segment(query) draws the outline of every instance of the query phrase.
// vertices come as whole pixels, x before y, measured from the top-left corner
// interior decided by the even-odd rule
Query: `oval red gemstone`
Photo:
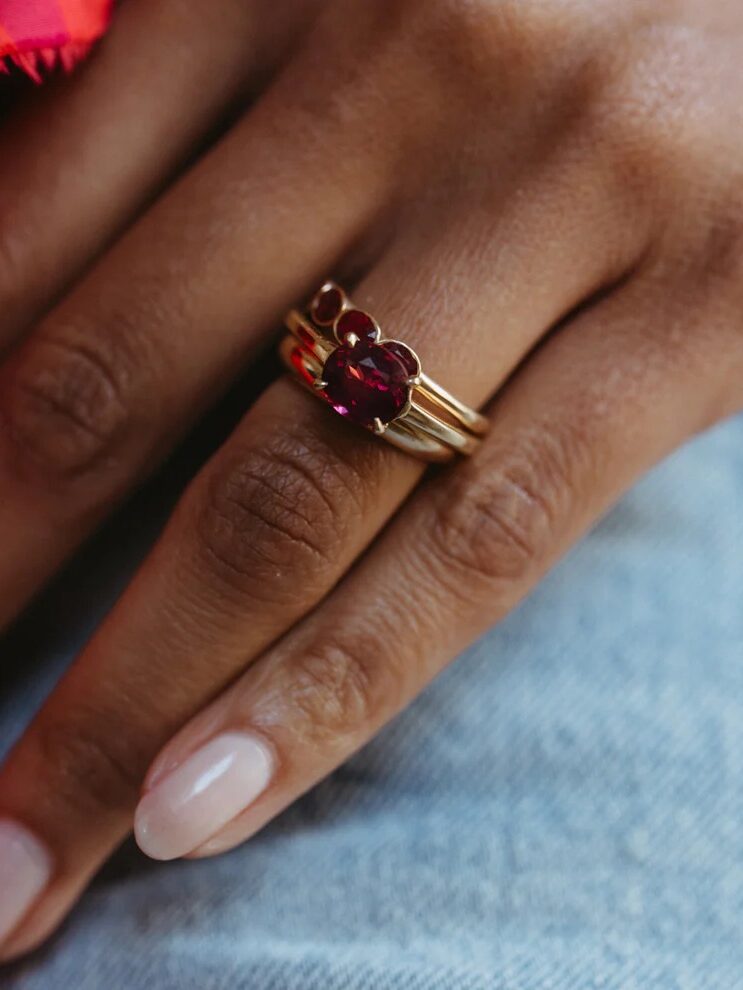
[[[351,309],[345,312],[340,318],[336,326],[336,335],[341,344],[353,333],[359,340],[372,343],[376,341],[378,334],[378,330],[372,318],[366,312]]]
[[[381,346],[361,341],[354,346],[341,345],[327,358],[321,376],[327,384],[324,394],[337,412],[364,427],[372,428],[377,418],[387,425],[404,410],[409,398],[408,373],[402,362],[393,354]]]
[[[324,289],[320,292],[313,302],[311,309],[312,315],[316,322],[321,325],[332,325],[342,311],[343,303],[343,297],[341,291],[337,288],[331,286]]]

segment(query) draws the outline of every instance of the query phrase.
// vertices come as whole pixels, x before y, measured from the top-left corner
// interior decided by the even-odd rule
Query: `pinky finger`
[[[648,332],[649,327],[668,327],[668,288],[637,281],[580,315],[545,343],[499,396],[493,432],[476,456],[426,484],[357,568],[319,608],[173,739],[152,765],[136,816],[135,832],[142,850],[158,859],[215,854],[240,843],[351,755],[411,700],[465,646],[513,607],[567,548],[645,470],[733,403],[721,380],[711,381],[703,334],[693,332],[694,309],[683,310],[693,350],[670,347],[679,330]],[[729,361],[721,360],[719,338],[716,367],[743,370],[740,343],[730,345]],[[709,325],[709,310],[699,309],[699,325]]]

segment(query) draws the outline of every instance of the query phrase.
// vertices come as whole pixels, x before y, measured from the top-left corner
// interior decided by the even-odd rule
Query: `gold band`
[[[339,399],[341,389],[349,387],[365,403],[364,389],[358,385],[363,373],[392,372],[392,387],[381,391],[394,394],[398,406],[385,406],[385,419],[375,418],[362,423],[395,446],[418,458],[430,461],[447,461],[457,453],[468,455],[476,450],[489,425],[486,418],[460,401],[423,373],[418,356],[400,341],[384,339],[378,326],[369,315],[355,308],[339,286],[328,281],[315,297],[306,316],[294,309],[288,313],[285,321],[290,334],[280,345],[280,355],[295,377],[325,399],[342,414],[359,422],[358,413],[350,411],[352,403]],[[328,370],[341,367],[341,377],[332,382],[324,380]],[[330,298],[334,307],[321,306],[318,301]],[[373,414],[366,409],[367,418]],[[372,397],[369,408],[375,405]]]

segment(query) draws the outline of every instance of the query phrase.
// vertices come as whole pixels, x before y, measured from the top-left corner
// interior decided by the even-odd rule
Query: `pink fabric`
[[[10,63],[19,66],[38,82],[42,80],[43,70],[62,65],[67,70],[86,55],[92,45],[104,32],[110,19],[112,0],[0,0],[0,71],[7,70]]]

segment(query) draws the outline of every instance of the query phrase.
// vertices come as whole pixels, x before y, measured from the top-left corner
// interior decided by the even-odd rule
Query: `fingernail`
[[[25,827],[10,819],[0,819],[0,944],[13,931],[49,881],[52,861],[51,856],[44,845]]]
[[[223,734],[214,738],[161,780],[141,800],[136,811],[134,829],[137,842],[143,852],[155,859],[168,860],[185,855],[210,838],[238,814],[250,805],[267,787],[273,774],[274,760],[268,745],[254,735],[236,732]]]

